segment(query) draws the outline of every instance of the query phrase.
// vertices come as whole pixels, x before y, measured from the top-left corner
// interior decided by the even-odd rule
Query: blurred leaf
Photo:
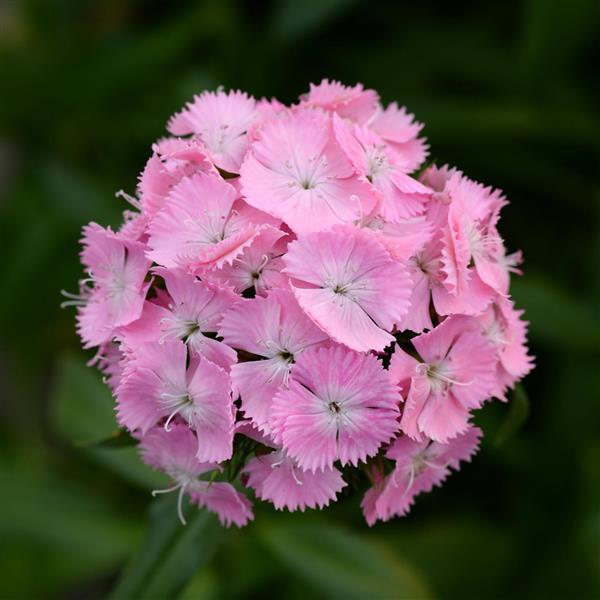
[[[151,507],[149,533],[139,552],[127,566],[111,595],[111,600],[120,600],[144,598],[169,598],[179,593],[190,580],[199,568],[211,558],[224,532],[214,515],[205,510],[199,511],[194,507],[195,512],[186,526],[182,525],[177,518],[176,497],[167,497],[154,502]]]
[[[526,309],[526,317],[530,322],[531,336],[550,342],[559,347],[569,348],[596,349],[600,348],[600,320],[596,311],[586,305],[577,297],[562,289],[553,281],[547,278],[528,273],[525,277],[512,280],[511,293],[519,306]]]
[[[89,178],[79,173],[71,166],[54,161],[41,164],[39,175],[48,195],[52,200],[53,210],[58,211],[64,222],[79,228],[91,220],[103,224],[117,223],[121,212],[128,207],[122,200],[113,197],[102,190]]]
[[[100,373],[84,364],[82,360],[72,355],[66,355],[58,362],[56,379],[51,399],[51,419],[54,429],[59,436],[74,445],[79,446],[81,451],[128,481],[146,489],[162,488],[166,480],[165,476],[153,470],[142,462],[135,447],[117,447],[104,444],[97,444],[98,440],[105,440],[113,436],[115,428],[114,401],[108,388],[102,381]]]
[[[395,550],[401,552],[427,576],[427,583],[432,589],[432,595],[439,598],[474,599],[503,598],[499,588],[507,572],[512,572],[511,566],[515,552],[515,540],[510,529],[474,514],[462,501],[460,506],[451,512],[447,510],[444,516],[438,517],[434,514],[415,514],[414,508],[409,517],[376,526],[375,531]],[[471,495],[473,488],[468,488]]]
[[[109,436],[93,442],[87,442],[78,444],[84,447],[109,448],[117,448],[137,445],[138,441],[127,431],[123,429],[118,429]]]
[[[426,585],[412,565],[404,561],[385,544],[373,542],[347,532],[324,521],[312,524],[303,524],[295,520],[289,524],[262,526],[263,538],[276,557],[284,563],[290,571],[307,580],[327,598],[428,598],[430,594]]]
[[[314,35],[315,31],[325,26],[345,11],[354,6],[356,0],[282,0],[275,5],[271,28],[275,36],[286,41],[292,41],[308,35]]]
[[[180,600],[210,600],[218,597],[218,582],[213,572],[207,569],[202,569],[196,574],[185,588],[180,596]]]
[[[521,58],[524,69],[523,76],[534,80],[535,84],[544,83],[549,68],[556,71],[567,66],[571,66],[578,53],[592,40],[597,33],[600,14],[598,2],[594,0],[531,0],[523,2],[524,14],[524,23],[521,47]],[[560,45],[554,42],[560,38]]]
[[[52,579],[57,575],[60,585],[113,568],[133,550],[141,536],[141,531],[136,520],[130,520],[123,515],[123,511],[92,489],[87,489],[46,469],[20,464],[9,466],[2,464],[0,468],[0,488],[4,492],[0,497],[0,555],[7,559],[13,545],[29,548],[29,552],[36,559],[30,559],[27,564],[35,560],[36,575],[46,573],[47,577],[42,583],[44,595],[48,594]],[[52,573],[47,573],[46,564],[52,565]],[[6,562],[2,557],[0,566],[6,566]],[[8,547],[1,548],[6,543]]]
[[[514,436],[517,431],[521,428],[528,418],[530,411],[530,402],[524,387],[519,382],[515,387],[508,404],[508,413],[499,428],[494,439],[494,445],[500,446]]]

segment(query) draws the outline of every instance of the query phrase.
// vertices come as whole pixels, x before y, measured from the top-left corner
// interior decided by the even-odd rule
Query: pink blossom
[[[240,362],[232,366],[231,376],[234,386],[242,399],[242,410],[261,429],[268,428],[272,399],[281,385],[286,383],[295,360],[308,348],[322,344],[327,341],[327,337],[302,311],[290,290],[272,290],[265,299],[259,297],[240,302],[225,314],[221,325],[220,334],[228,345],[260,359]]]
[[[398,108],[397,102],[392,102],[386,109],[380,108],[368,123],[369,127],[392,147],[402,159],[403,168],[407,173],[412,172],[420,168],[428,155],[428,146],[425,139],[418,137],[423,127],[421,123],[415,121],[413,115],[408,113],[404,107]]]
[[[203,475],[220,469],[217,463],[200,463],[195,454],[198,443],[192,431],[184,425],[174,424],[170,431],[158,427],[150,430],[141,438],[140,447],[142,459],[151,466],[167,474],[174,482],[173,486],[160,490],[154,490],[153,495],[178,491],[178,512],[181,523],[186,524],[183,512],[183,495],[188,494],[191,500],[201,508],[206,507],[217,515],[223,525],[229,526],[233,523],[239,527],[244,526],[253,516],[250,502],[229,483],[214,481],[206,481],[199,478]]]
[[[292,288],[300,305],[316,324],[335,340],[357,351],[381,350],[395,340],[389,332],[400,323],[407,311],[410,292],[410,279],[403,265],[393,260],[383,246],[364,231],[349,228],[335,231],[320,232],[305,236],[291,243],[284,258],[285,272],[290,276]]]
[[[379,97],[376,91],[371,89],[364,89],[363,85],[359,83],[352,87],[344,85],[338,81],[330,81],[324,78],[319,85],[310,84],[310,89],[308,93],[301,96],[302,103],[308,106],[321,108],[332,112],[343,118],[360,123],[364,123],[376,113],[379,103]]]
[[[240,300],[231,290],[207,283],[179,269],[166,269],[158,266],[153,272],[164,279],[168,295],[163,299],[163,303],[146,302],[141,317],[136,321],[120,329],[117,335],[127,349],[135,351],[135,347],[142,343],[154,341],[161,343],[168,339],[179,339],[186,343],[193,356],[201,355],[226,371],[237,361],[237,353],[228,346],[215,338],[223,313]]]
[[[373,486],[365,495],[362,506],[368,524],[373,525],[378,519],[386,521],[395,516],[404,516],[409,510],[416,496],[421,493],[431,491],[433,487],[438,486],[451,474],[450,469],[459,470],[460,462],[469,461],[478,448],[482,432],[479,428],[471,427],[445,445],[427,440],[417,442],[405,436],[398,438],[387,451],[386,457],[395,460],[395,467],[391,474],[384,478],[377,472]]]
[[[491,396],[494,386],[497,358],[492,344],[484,338],[477,320],[469,317],[455,315],[448,318],[431,331],[413,338],[412,343],[419,355],[419,361],[399,348],[395,349],[389,368],[393,380],[401,385],[406,397],[401,423],[402,431],[419,442],[425,437],[443,443],[468,429],[471,409],[479,408],[485,400]]]
[[[240,294],[253,287],[256,294],[264,296],[272,289],[288,287],[288,277],[282,272],[283,266],[282,256],[286,253],[289,237],[285,232],[270,226],[265,226],[259,232],[252,242],[232,263],[205,273],[205,278],[231,286],[235,292]]]
[[[254,489],[257,496],[263,500],[272,502],[277,510],[287,509],[292,512],[299,509],[303,511],[307,508],[323,508],[329,504],[346,485],[339,470],[334,467],[329,469],[319,470],[314,472],[301,469],[296,462],[282,451],[275,451],[268,454],[260,455],[250,460],[243,471],[247,478],[246,485]]]
[[[125,363],[121,382],[117,390],[117,415],[120,423],[132,431],[140,430],[143,435],[153,426],[166,417],[164,428],[168,431],[174,419],[180,418],[196,431],[198,440],[197,459],[206,462],[216,462],[229,459],[232,453],[233,423],[234,419],[229,378],[225,371],[201,356],[193,360],[188,369],[186,347],[181,341],[166,341],[162,344],[157,342],[140,344]]]
[[[180,267],[197,272],[213,267],[219,267],[234,260],[258,233],[259,227],[246,219],[242,211],[234,209],[236,194],[233,187],[218,177],[199,173],[189,178],[185,178],[173,188],[164,206],[153,220],[149,228],[149,249],[148,256],[159,264],[168,268]]]
[[[77,318],[78,330],[86,348],[99,345],[109,341],[113,336],[115,328],[132,322],[140,316],[147,291],[150,286],[145,280],[150,264],[144,253],[144,246],[139,243],[121,238],[109,229],[104,229],[94,222],[84,228],[83,246],[81,260],[90,278],[83,283],[81,296],[72,298],[72,303],[80,307]],[[87,286],[88,281],[93,287]]]
[[[482,325],[485,337],[491,342],[496,349],[498,357],[497,383],[498,387],[494,392],[495,396],[505,400],[505,389],[513,387],[515,383],[529,373],[533,367],[533,357],[528,354],[527,341],[527,331],[528,323],[522,319],[523,311],[516,310],[511,300],[500,296],[495,301],[478,319]]]
[[[379,201],[377,211],[386,221],[397,222],[418,215],[424,211],[426,201],[433,192],[420,182],[405,174],[401,157],[388,147],[384,140],[365,126],[350,126],[334,114],[333,121],[336,138],[358,173],[366,178],[372,184]]]
[[[495,397],[506,402],[509,390],[534,367],[527,346],[527,323],[510,298],[510,280],[522,261],[521,252],[509,253],[501,236],[500,213],[507,201],[501,192],[472,180],[455,167],[430,165],[417,175],[429,152],[420,122],[395,102],[383,108],[376,91],[324,79],[289,107],[273,98],[257,100],[240,91],[203,92],[169,120],[169,136],[156,140],[133,195],[117,192],[129,204],[117,233],[93,223],[84,228],[82,262],[87,275],[62,305],[77,307],[77,328],[85,348],[98,347],[88,364],[98,367],[115,396],[117,419],[139,442],[144,461],[170,476],[174,485],[162,491],[178,491],[180,519],[186,494],[197,506],[217,513],[222,524],[242,526],[253,517],[249,502],[235,487],[250,487],[258,498],[291,511],[326,507],[361,470],[373,483],[362,504],[368,524],[406,514],[417,495],[438,485],[475,451],[481,432],[470,425],[471,413]]]
[[[398,429],[398,423],[400,394],[379,361],[372,355],[353,352],[339,346],[309,350],[298,356],[287,387],[280,388],[274,399],[271,414],[271,425],[276,443],[280,443],[288,455],[297,461],[300,468],[314,472],[332,468],[335,461],[356,466],[359,462],[375,454],[381,445],[389,440]]]
[[[189,177],[198,172],[216,173],[203,148],[197,141],[174,138],[167,138],[159,141],[153,147],[154,152],[148,161],[139,178],[138,187],[141,208],[148,219],[152,219],[164,205],[171,189],[184,177]]]
[[[246,134],[252,122],[257,116],[255,99],[240,91],[231,91],[227,93],[221,90],[215,92],[205,92],[195,97],[193,102],[187,104],[186,108],[172,117],[169,122],[168,128],[171,133],[178,136],[182,135],[193,134],[202,142],[214,163],[220,168],[231,173],[238,173],[241,164],[248,147],[248,139]]]
[[[284,220],[295,233],[302,234],[353,221],[370,209],[373,199],[367,183],[360,180],[333,136],[330,116],[318,110],[304,110],[294,113],[288,113],[265,123],[258,140],[253,145],[241,169],[241,182],[244,195],[249,204]]]

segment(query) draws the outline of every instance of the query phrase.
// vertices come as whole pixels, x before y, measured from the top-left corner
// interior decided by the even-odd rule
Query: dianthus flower
[[[478,183],[456,168],[424,164],[429,152],[421,123],[395,101],[384,107],[376,90],[323,79],[290,106],[237,91],[202,92],[168,121],[168,136],[157,140],[139,177],[134,195],[118,192],[129,204],[116,231],[91,222],[83,231],[81,259],[86,275],[64,304],[77,306],[77,329],[85,349],[97,349],[88,364],[98,367],[115,397],[117,422],[139,446],[143,461],[169,476],[172,484],[153,493],[177,492],[179,518],[185,523],[185,500],[217,514],[222,524],[244,526],[253,516],[250,498],[271,503],[277,510],[323,509],[355,488],[363,493],[363,512],[369,525],[407,514],[417,495],[430,491],[475,454],[484,433],[472,424],[483,404],[494,398],[510,401],[512,389],[534,366],[527,347],[527,323],[510,296],[510,277],[520,273],[521,252],[508,252],[501,234],[500,213],[507,200],[500,191]]]

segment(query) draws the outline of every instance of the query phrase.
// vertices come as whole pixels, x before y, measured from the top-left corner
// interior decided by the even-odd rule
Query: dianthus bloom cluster
[[[395,102],[384,108],[375,90],[325,80],[288,107],[275,100],[257,100],[239,91],[204,92],[168,121],[169,136],[158,140],[139,180],[135,196],[119,193],[133,205],[118,232],[91,222],[84,228],[81,257],[87,276],[68,303],[78,305],[77,327],[85,348],[98,347],[96,362],[114,393],[118,423],[138,441],[142,460],[169,475],[173,486],[157,492],[178,491],[181,520],[185,519],[182,498],[216,513],[223,524],[242,526],[253,518],[250,496],[270,502],[278,509],[324,508],[352,483],[365,492],[362,507],[368,524],[406,514],[418,494],[429,491],[476,453],[482,432],[470,423],[472,412],[493,397],[500,399],[533,367],[526,346],[526,324],[509,296],[509,273],[518,271],[520,253],[508,254],[496,227],[505,199],[500,192],[471,180],[455,168],[424,165],[429,151],[419,123]]]

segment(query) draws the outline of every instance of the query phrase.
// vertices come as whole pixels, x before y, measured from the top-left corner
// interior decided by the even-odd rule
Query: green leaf
[[[511,292],[518,305],[526,310],[526,317],[530,322],[531,336],[549,342],[560,348],[595,350],[600,346],[600,320],[595,309],[586,304],[578,297],[560,287],[553,281],[544,276],[528,273],[526,277],[519,279],[514,279],[511,283]]]
[[[195,512],[185,527],[177,519],[176,498],[168,497],[152,503],[150,514],[150,531],[139,552],[127,566],[111,595],[112,600],[121,600],[143,598],[169,598],[179,593],[202,565],[211,558],[219,543],[224,531],[214,515],[205,510]]]
[[[302,524],[301,517],[288,524],[263,526],[262,532],[264,541],[277,557],[293,572],[309,582],[327,598],[351,599],[378,598],[429,598],[431,593],[412,565],[406,562],[383,543],[371,541],[362,536],[357,536],[324,521]]]
[[[517,384],[514,390],[508,406],[508,413],[505,419],[500,426],[495,436],[494,443],[496,446],[500,446],[513,437],[526,421],[530,412],[530,403],[526,392],[524,388],[521,384]]]
[[[107,437],[101,439],[94,442],[81,443],[80,445],[84,447],[109,448],[118,448],[132,446],[136,445],[138,442],[129,432],[123,429],[117,429]]]
[[[210,600],[218,597],[218,581],[214,573],[210,570],[206,569],[202,569],[196,574],[185,588],[180,596],[180,600]]]
[[[27,457],[28,463],[7,464],[4,459],[0,459],[0,489],[4,490],[0,497],[0,571],[7,574],[11,563],[15,570],[35,565],[35,576],[41,580],[31,580],[32,574],[10,572],[11,578],[21,586],[22,597],[59,596],[58,590],[85,578],[93,577],[98,573],[115,569],[135,548],[142,536],[142,531],[137,519],[126,516],[122,508],[105,496],[73,479],[72,475],[62,476],[42,465],[30,465],[31,457]]]
[[[287,41],[293,41],[312,34],[326,26],[355,4],[355,0],[283,0],[275,5],[275,11],[273,15],[272,30],[277,38]]]

